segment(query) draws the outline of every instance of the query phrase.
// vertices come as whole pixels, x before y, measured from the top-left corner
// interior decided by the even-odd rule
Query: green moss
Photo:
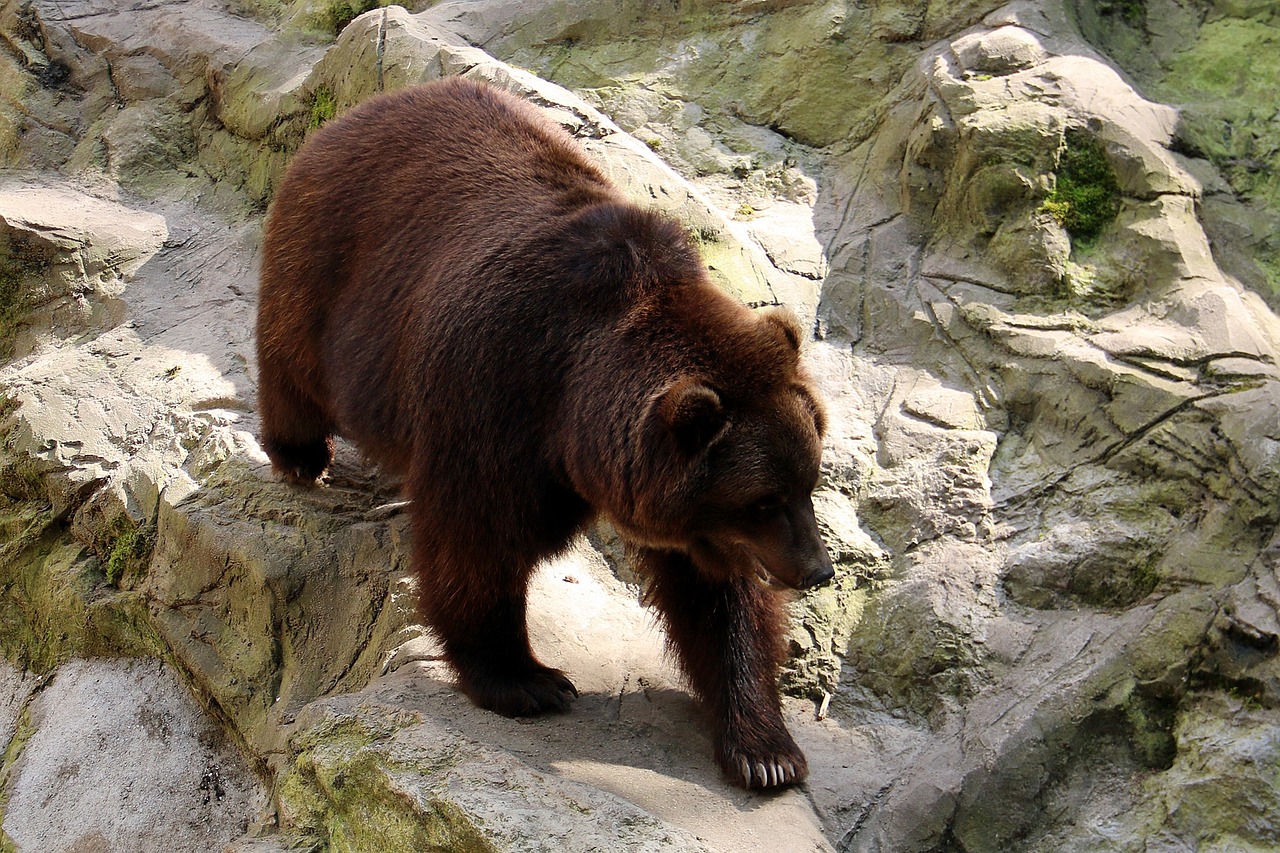
[[[334,0],[321,9],[319,13],[321,28],[336,36],[357,17],[382,5],[378,0]]]
[[[1134,28],[1141,28],[1145,27],[1147,13],[1145,0],[1097,0],[1096,7],[1098,14],[1105,18],[1113,20],[1118,19],[1127,25]]]
[[[982,644],[976,641],[967,627],[944,620],[923,598],[904,586],[869,597],[861,620],[852,629],[844,658],[845,664],[841,673],[842,694],[852,683],[870,691],[884,700],[889,707],[902,710],[920,721],[938,722],[952,701],[966,701],[990,682]]]
[[[410,714],[368,723],[367,719],[342,718],[328,721],[296,738],[291,745],[299,751],[292,767],[280,786],[279,794],[286,831],[298,832],[334,851],[368,851],[372,853],[395,853],[425,850],[446,850],[461,853],[492,853],[495,849],[469,817],[450,802],[434,798],[425,801],[400,789],[395,780],[400,773],[415,775],[431,771],[416,761],[411,768],[401,768],[379,745],[397,729],[414,721]]]
[[[1148,817],[1148,823],[1132,837],[1195,839],[1194,850],[1243,852],[1276,850],[1274,816],[1280,806],[1280,792],[1276,769],[1280,764],[1280,744],[1275,736],[1274,710],[1251,708],[1237,699],[1214,692],[1189,694],[1176,720],[1177,755],[1167,772],[1149,775],[1141,784],[1147,800],[1133,813]]]
[[[51,522],[51,509],[43,483],[33,461],[27,458],[0,458],[0,572],[7,562],[38,543]]]
[[[327,792],[334,807],[327,817],[326,828],[329,842],[333,850],[366,851],[409,851],[436,849],[462,850],[466,848],[452,840],[446,826],[432,826],[434,814],[421,814],[410,796],[390,788],[381,758],[373,752],[366,751],[358,754],[343,766]]]
[[[8,790],[9,776],[13,766],[25,748],[28,741],[35,731],[30,715],[29,708],[24,708],[15,723],[14,731],[9,741],[0,764],[0,790]]]
[[[669,4],[622,4],[605,13],[586,13],[557,40],[521,43],[521,33],[512,34],[513,50],[503,58],[573,89],[589,89],[646,84],[707,104],[722,104],[749,124],[766,126],[807,146],[854,145],[869,136],[879,120],[879,101],[918,56],[916,44],[891,42],[881,37],[865,5],[834,20],[830,3],[774,3],[767,12],[743,12],[738,4],[689,0]],[[832,81],[857,81],[851,85],[832,85]]]
[[[1163,697],[1144,689],[1135,689],[1123,707],[1124,716],[1130,730],[1129,743],[1135,757],[1143,766],[1154,769],[1164,769],[1169,767],[1178,751],[1173,732],[1177,705],[1171,697]]]
[[[1139,81],[1145,96],[1178,108],[1176,150],[1189,157],[1209,159],[1228,182],[1236,198],[1230,203],[1207,196],[1202,212],[1220,262],[1237,268],[1226,270],[1263,295],[1273,307],[1280,305],[1280,123],[1276,119],[1275,81],[1280,79],[1280,12],[1273,0],[1144,0],[1146,11],[1141,26],[1120,10],[1137,0],[1094,0],[1092,6],[1080,3],[1086,35]],[[1146,18],[1160,21],[1159,34],[1147,33]]]
[[[100,563],[56,525],[48,525],[26,548],[10,549],[0,557],[0,652],[17,666],[35,673],[45,673],[77,655],[169,657],[149,620],[146,602],[140,593],[111,591],[104,585]]]
[[[108,530],[105,547],[100,547],[107,584],[118,587],[126,585],[145,575],[154,545],[154,529],[149,525],[138,524],[125,515],[117,517]]]
[[[313,92],[310,100],[308,130],[315,130],[336,116],[337,110],[335,95],[326,87],[320,86]]]
[[[804,4],[769,12],[752,31],[752,48],[744,51],[731,24],[693,22],[690,31],[700,36],[719,31],[730,35],[719,48],[685,69],[689,79],[684,88],[690,92],[722,92],[742,107],[742,116],[747,122],[766,125],[803,144],[819,147],[839,143],[856,143],[867,136],[876,119],[875,110],[882,93],[891,88],[918,53],[911,45],[886,42],[850,21],[843,33],[854,38],[824,39],[814,37],[830,27],[830,4]],[[857,85],[833,85],[832,80],[857,81]]]
[[[1126,547],[1125,559],[1110,565],[1102,564],[1097,560],[1087,558],[1076,567],[1065,589],[1073,600],[1095,607],[1119,609],[1127,608],[1144,599],[1155,589],[1160,579],[1157,569],[1160,554],[1153,550],[1145,550],[1139,542]]]
[[[1253,18],[1226,17],[1204,23],[1184,50],[1171,57],[1163,77],[1150,86],[1152,96],[1180,107],[1179,140],[1190,152],[1207,157],[1222,172],[1236,193],[1268,210],[1274,224],[1280,216],[1280,123],[1277,119],[1276,83],[1280,78],[1280,24],[1260,14]],[[1269,256],[1261,260],[1271,293],[1280,293],[1280,243],[1272,237],[1260,248]]]
[[[1073,239],[1086,243],[1091,242],[1119,211],[1120,191],[1114,170],[1106,157],[1105,148],[1097,138],[1083,131],[1073,130],[1067,132],[1055,174],[1054,187],[1040,209],[1051,216],[1066,229]]]
[[[140,576],[148,562],[154,535],[152,526],[117,520],[98,546],[90,550],[71,538],[63,522],[55,517],[43,481],[33,461],[21,455],[0,453],[0,654],[24,669],[44,674],[77,654],[145,656],[164,656],[164,648],[148,618],[147,604],[139,593],[110,590],[104,585],[103,568],[115,556],[117,582]]]
[[[24,300],[23,278],[25,277],[23,267],[8,255],[0,254],[0,360],[11,358]]]
[[[11,504],[38,502],[43,502],[46,494],[43,480],[33,460],[23,459],[0,467],[0,495]]]
[[[47,673],[85,647],[85,603],[94,584],[94,564],[85,560],[83,550],[77,545],[60,542],[49,530],[41,530],[42,535],[28,547],[10,550],[0,561],[0,580],[3,584],[3,596],[0,600],[0,651],[18,666],[36,673]]]
[[[30,281],[43,275],[52,262],[51,250],[21,241],[15,241],[5,234],[0,233],[0,363],[8,359],[13,355],[13,346],[24,316],[28,308]]]
[[[1274,250],[1268,250],[1265,246],[1261,249],[1259,255],[1254,258],[1263,275],[1270,296],[1270,300],[1273,305],[1280,303],[1280,239],[1276,239],[1277,244]]]
[[[23,103],[32,82],[31,77],[7,52],[0,52],[0,166],[17,166],[19,142],[26,110]]]

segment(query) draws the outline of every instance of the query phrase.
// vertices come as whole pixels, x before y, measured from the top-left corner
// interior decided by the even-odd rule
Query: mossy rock
[[[308,115],[307,130],[313,130],[318,129],[336,116],[337,112],[337,102],[333,93],[327,87],[320,85],[312,92],[308,102]]]
[[[1180,115],[1173,147],[1185,156],[1208,159],[1228,181],[1231,199],[1213,198],[1207,186],[1202,211],[1219,259],[1243,253],[1227,271],[1260,293],[1274,306],[1280,304],[1280,125],[1275,120],[1275,81],[1280,78],[1280,11],[1270,0],[1222,0],[1188,3],[1171,0],[1078,0],[1076,4],[1083,32],[1140,82],[1147,97],[1176,106]]]
[[[1182,107],[1181,138],[1209,157],[1221,169],[1236,190],[1245,196],[1257,196],[1274,208],[1280,205],[1280,129],[1276,122],[1276,81],[1280,79],[1280,26],[1260,19],[1227,18],[1207,22],[1201,27],[1194,42],[1175,56],[1165,78],[1153,88],[1156,96]]]
[[[0,653],[17,665],[34,673],[46,673],[76,656],[164,657],[164,648],[150,624],[145,601],[136,593],[116,593],[105,586],[100,564],[78,544],[51,532],[35,545],[0,561]]]
[[[987,681],[986,663],[966,624],[946,621],[928,596],[927,584],[909,581],[895,583],[869,599],[860,622],[853,629],[845,656],[848,665],[841,674],[840,700],[847,700],[853,689],[864,688],[879,697],[887,707],[897,708],[922,721],[938,721],[954,703],[969,700]]]
[[[1064,143],[1055,172],[1054,186],[1041,208],[1066,229],[1073,239],[1087,244],[1096,238],[1105,226],[1114,220],[1120,208],[1120,190],[1115,171],[1107,158],[1105,146],[1094,136],[1083,130],[1068,130],[1065,134]]]
[[[517,31],[492,47],[502,59],[527,68],[543,77],[577,90],[630,86],[662,69],[657,88],[707,104],[721,103],[747,123],[769,127],[801,144],[815,146],[855,143],[867,136],[877,121],[877,104],[919,54],[911,40],[928,24],[914,7],[870,10],[860,6],[837,12],[828,4],[775,4],[768,13],[746,13],[736,5],[698,1],[658,7],[643,3],[607,4],[612,14],[582,15],[570,23],[553,27],[535,19],[528,33]],[[689,62],[678,46],[697,43],[697,61]],[[911,20],[905,31],[894,19]]]
[[[139,594],[118,592],[105,584],[104,565],[115,565],[122,579],[134,576],[149,558],[149,529],[125,518],[108,527],[112,533],[97,545],[108,556],[103,560],[71,536],[64,522],[55,516],[42,475],[33,460],[19,456],[0,457],[0,653],[24,669],[41,674],[78,655],[162,656],[163,648],[147,617],[146,604]]]
[[[396,784],[398,773],[420,774],[447,770],[459,756],[457,749],[449,751],[434,764],[419,762],[403,767],[387,753],[386,745],[397,731],[418,722],[414,714],[367,708],[354,715],[327,716],[309,727],[305,716],[289,746],[296,751],[294,763],[279,785],[278,794],[286,830],[299,838],[299,844],[319,843],[334,851],[381,853],[388,851],[447,850],[462,853],[495,853],[497,848],[487,841],[471,820],[445,798],[436,798],[424,803]]]
[[[330,0],[316,12],[318,27],[336,37],[354,20],[361,15],[387,4],[386,0]]]
[[[32,80],[30,75],[6,52],[0,52],[0,167],[17,166],[19,146],[25,112],[23,103]]]
[[[0,364],[13,356],[13,348],[27,307],[29,282],[33,277],[39,275],[48,259],[38,257],[16,244],[0,233]]]
[[[107,529],[104,537],[98,546],[108,585],[123,588],[132,587],[136,581],[144,576],[154,547],[155,535],[154,526],[136,522],[123,513],[115,519]]]

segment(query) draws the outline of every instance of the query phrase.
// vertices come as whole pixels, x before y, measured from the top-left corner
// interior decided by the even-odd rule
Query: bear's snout
[[[820,538],[814,537],[803,542],[797,547],[776,550],[768,548],[766,543],[755,543],[755,547],[747,547],[760,566],[775,583],[797,590],[805,590],[823,585],[834,577],[834,567],[826,549]]]
[[[805,590],[828,583],[834,577],[834,568],[820,532],[811,499],[806,496],[786,503],[771,518],[751,526],[750,535],[739,538],[733,543],[740,547],[756,567],[758,573],[767,583],[796,590]]]
[[[827,583],[834,577],[834,569],[830,556],[822,539],[811,499],[806,496],[803,500],[793,502],[788,513],[788,519],[791,535],[789,563],[797,569],[788,579],[789,585],[798,590],[807,590]]]
[[[821,563],[802,579],[797,589],[805,590],[821,586],[831,581],[834,576],[834,568],[828,555],[823,547]]]

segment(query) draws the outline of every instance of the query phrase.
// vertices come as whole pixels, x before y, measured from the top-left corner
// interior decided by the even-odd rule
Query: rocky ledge
[[[1022,851],[1270,850],[1280,843],[1280,802],[1270,770],[1280,758],[1280,321],[1274,312],[1275,151],[1206,137],[1215,120],[1264,141],[1269,128],[1221,107],[1198,72],[1233,32],[1251,44],[1276,41],[1280,22],[1267,2],[1100,2],[682,3],[491,0],[360,9],[346,5],[6,1],[0,8],[0,396],[4,438],[0,478],[4,843],[15,850],[656,850]],[[838,580],[796,601],[784,685],[789,720],[813,767],[806,786],[765,797],[727,787],[615,537],[603,527],[538,575],[530,628],[542,657],[572,672],[583,695],[568,714],[521,723],[478,711],[454,691],[430,638],[413,622],[404,512],[396,487],[344,446],[324,489],[294,490],[272,476],[256,442],[252,329],[261,216],[286,161],[312,128],[372,93],[454,73],[483,79],[532,99],[572,131],[631,196],[677,215],[696,237],[714,277],[750,304],[790,304],[815,330],[805,354],[828,399],[832,422],[816,501]]]

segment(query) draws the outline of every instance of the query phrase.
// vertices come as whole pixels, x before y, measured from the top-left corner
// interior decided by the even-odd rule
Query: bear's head
[[[811,496],[819,477],[824,414],[799,364],[799,333],[791,313],[773,309],[750,317],[750,322],[722,340],[702,366],[668,382],[652,396],[645,418],[651,453],[667,460],[657,478],[666,488],[648,490],[635,505],[635,520],[648,544],[685,551],[703,574],[719,578],[752,571],[773,583],[801,590],[827,582],[834,570],[818,528]]]

